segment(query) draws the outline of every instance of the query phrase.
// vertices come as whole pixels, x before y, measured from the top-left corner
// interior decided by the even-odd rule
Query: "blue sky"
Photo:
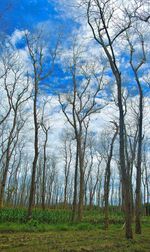
[[[63,11],[58,7],[58,1],[40,0],[6,0],[1,3],[0,8],[0,17],[1,15],[0,24],[0,30],[11,36],[16,29],[21,31],[26,30],[32,31],[36,30],[36,28],[40,26],[44,26],[45,34],[51,41],[55,41],[55,37],[60,30],[61,33],[61,28],[63,33],[64,41],[66,41],[66,39],[73,29],[73,28],[77,26],[77,23],[63,15]],[[59,76],[61,80],[62,79],[67,75],[61,70],[59,65],[56,65],[55,70],[57,77]],[[60,79],[56,87],[65,88],[65,83],[64,81],[63,86]],[[24,47],[24,41],[19,41],[16,45],[20,48]],[[56,83],[53,84],[56,85]],[[49,36],[50,33],[50,38]]]
[[[62,28],[64,33],[63,38],[64,42],[68,40],[69,34],[76,28],[80,26],[78,24],[64,14],[62,10],[58,8],[58,0],[2,0],[0,6],[0,30],[5,32],[10,35],[17,29],[20,30],[24,30],[28,29],[30,31],[34,30],[40,25],[44,25],[46,30],[47,35],[52,30],[52,34],[55,34],[55,29]],[[61,70],[59,65],[56,65],[56,75],[61,78],[58,82],[58,89],[60,86],[64,89],[67,84],[64,78],[67,75]]]
[[[65,30],[65,32],[69,31],[70,33],[70,30],[75,23],[72,19],[63,18],[62,10],[56,8],[58,5],[58,1],[46,0],[2,0],[0,6],[0,15],[1,19],[0,26],[1,32],[3,29],[6,33],[11,34],[15,29],[22,30],[26,29],[31,30],[36,28],[40,23],[49,22],[51,23],[51,26],[63,26]]]
[[[25,29],[31,29],[35,27],[39,22],[43,22],[51,19],[52,20],[56,19],[58,14],[55,10],[54,5],[49,2],[46,0],[6,0],[1,3],[0,9],[0,13],[4,13],[3,15],[2,26],[5,22],[5,27],[2,27],[8,31],[6,32],[10,34],[16,29],[22,30]]]

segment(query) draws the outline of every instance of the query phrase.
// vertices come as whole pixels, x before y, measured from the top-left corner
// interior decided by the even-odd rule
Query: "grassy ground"
[[[101,229],[96,228],[91,230],[73,230],[65,231],[59,230],[46,232],[42,233],[38,232],[34,233],[21,232],[17,233],[0,233],[0,251],[3,252],[62,252],[76,251],[105,252],[150,252],[150,231],[148,227],[144,227],[142,235],[135,236],[133,241],[127,241],[124,237],[124,232],[121,228],[112,226],[109,231],[105,231]]]
[[[143,232],[142,235],[134,235],[134,239],[129,241],[124,238],[124,231],[122,228],[122,217],[120,213],[116,214],[111,214],[111,223],[109,230],[105,231],[102,224],[102,215],[97,211],[85,211],[84,220],[82,223],[72,224],[68,222],[68,214],[61,212],[63,217],[61,217],[56,223],[46,223],[46,221],[42,221],[42,216],[40,220],[36,218],[29,222],[25,222],[24,218],[20,219],[22,210],[13,210],[13,214],[11,210],[5,209],[0,214],[0,252],[69,252],[74,251],[106,252],[150,252],[150,217],[143,218],[142,224],[143,228]],[[51,212],[47,212],[45,218],[50,220]],[[54,211],[52,214],[56,215],[59,213]],[[14,214],[15,218],[14,222],[12,218]],[[11,219],[8,223],[8,215]],[[38,217],[37,211],[35,215]],[[18,211],[18,214],[15,212]],[[16,220],[17,217],[18,223]]]

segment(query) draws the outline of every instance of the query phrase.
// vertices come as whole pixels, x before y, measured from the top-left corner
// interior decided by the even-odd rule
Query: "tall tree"
[[[120,36],[131,27],[131,20],[128,16],[124,16],[124,12],[120,13],[122,16],[122,20],[120,21],[118,19],[116,24],[117,7],[120,6],[114,5],[114,1],[110,0],[100,1],[102,0],[89,0],[86,2],[87,12],[87,20],[90,27],[92,31],[94,38],[101,47],[102,47],[110,65],[117,87],[117,91],[119,114],[119,118],[120,154],[120,159],[121,175],[123,191],[124,196],[125,208],[125,216],[126,238],[133,238],[132,229],[131,222],[132,224],[131,203],[131,197],[130,193],[128,189],[129,188],[130,180],[128,174],[128,167],[126,167],[125,156],[125,144],[124,121],[124,113],[122,93],[122,79],[121,72],[118,65],[116,53],[115,44]],[[121,25],[117,25],[121,21]]]
[[[18,141],[19,134],[24,125],[25,121],[21,114],[24,103],[30,98],[30,92],[28,92],[29,86],[29,78],[24,76],[23,68],[20,64],[17,52],[15,52],[8,44],[7,50],[1,56],[1,63],[3,67],[3,72],[1,76],[1,82],[3,93],[4,100],[6,101],[6,111],[1,117],[0,125],[2,126],[7,120],[8,132],[5,132],[5,138],[2,143],[3,149],[1,153],[1,157],[0,161],[2,165],[2,174],[0,184],[0,208],[3,207],[4,194],[5,190],[6,184],[11,158]],[[20,87],[20,83],[23,85]],[[9,80],[11,76],[11,81]],[[11,118],[11,123],[9,122]]]
[[[72,61],[69,68],[72,81],[72,88],[71,92],[63,95],[59,95],[59,101],[61,105],[62,110],[67,120],[73,129],[76,141],[76,165],[75,176],[77,176],[77,166],[78,164],[80,177],[79,182],[80,186],[79,195],[78,220],[81,221],[83,213],[84,189],[84,177],[85,153],[87,140],[87,136],[90,119],[90,115],[91,115],[101,110],[103,106],[98,104],[96,101],[96,99],[103,86],[103,74],[104,68],[102,71],[100,77],[96,75],[93,66],[89,67],[88,63],[82,65],[83,49],[74,44],[72,52]],[[81,80],[79,77],[82,76]]]
[[[135,231],[137,234],[141,234],[141,174],[142,154],[142,150],[143,132],[142,134],[143,128],[143,90],[140,79],[140,72],[141,68],[146,61],[146,57],[144,43],[144,39],[142,34],[137,30],[135,30],[140,40],[142,51],[142,55],[141,60],[140,58],[138,63],[136,57],[136,63],[134,57],[135,49],[132,41],[128,33],[127,37],[130,49],[130,63],[132,70],[133,71],[135,80],[137,84],[139,95],[139,104],[138,123],[138,143],[137,158],[136,169],[137,167],[136,184],[136,192],[135,211],[136,218],[135,221]]]
[[[43,148],[43,166],[42,183],[42,209],[45,210],[45,201],[46,185],[46,175],[47,159],[47,150],[48,136],[50,128],[50,126],[48,122],[45,117],[45,113],[44,112],[47,101],[45,102],[44,102],[42,115],[41,124],[42,130],[45,136],[45,138]]]
[[[109,195],[110,185],[111,169],[111,162],[113,154],[114,143],[118,133],[118,125],[114,122],[113,122],[115,126],[115,128],[114,133],[109,145],[110,145],[109,147],[106,163],[105,175],[104,180],[104,215],[105,213],[104,221],[104,225],[107,230],[109,223],[108,209],[109,207]]]
[[[30,34],[26,33],[25,36],[29,55],[31,62],[33,73],[33,107],[34,129],[34,156],[32,168],[31,182],[30,193],[29,201],[28,214],[28,218],[32,218],[32,208],[34,204],[35,188],[35,182],[37,165],[39,152],[39,131],[40,123],[38,117],[38,97],[40,89],[40,84],[45,80],[52,74],[54,66],[54,62],[56,57],[57,48],[58,44],[56,44],[56,48],[50,53],[47,56],[44,52],[44,41],[41,40],[41,34],[31,36]],[[50,66],[46,64],[46,60],[48,57]]]

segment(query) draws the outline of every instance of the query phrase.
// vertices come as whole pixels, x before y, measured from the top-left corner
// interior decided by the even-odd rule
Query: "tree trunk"
[[[46,150],[48,138],[48,130],[45,129],[45,136],[46,136],[44,144],[44,160],[43,169],[43,173],[42,188],[42,209],[45,210],[45,194],[46,184],[45,186],[46,180],[46,163],[47,159]]]
[[[118,127],[117,130],[115,132],[110,145],[110,151],[108,156],[108,160],[107,162],[105,174],[104,189],[104,204],[105,202],[104,209],[105,216],[104,219],[104,225],[105,229],[107,229],[109,224],[109,217],[108,213],[109,209],[108,210],[109,206],[109,197],[110,181],[111,171],[110,169],[112,156],[113,154],[113,148],[116,137],[118,133]]]
[[[75,168],[74,183],[74,188],[73,203],[72,218],[73,223],[76,219],[77,202],[77,190],[78,174],[78,144],[77,142],[76,151],[76,155]]]
[[[119,125],[120,143],[120,162],[122,177],[122,186],[124,199],[125,215],[125,228],[126,238],[128,239],[132,239],[133,237],[132,228],[131,223],[132,225],[132,217],[131,198],[131,194],[129,189],[130,187],[130,180],[129,176],[128,167],[126,167],[125,160],[125,152],[124,133],[124,114],[122,102],[122,98],[121,81],[121,76],[119,73],[119,76],[116,76],[118,91],[118,97],[119,115]]]
[[[141,174],[142,150],[142,134],[143,116],[143,95],[142,90],[140,84],[138,85],[139,89],[140,96],[139,107],[139,129],[138,142],[137,165],[137,169],[136,186],[136,193],[135,216],[135,233],[137,234],[141,234]]]
[[[37,96],[38,90],[37,86],[38,84],[36,80],[35,81],[35,87],[34,104],[34,124],[35,130],[34,149],[34,157],[32,169],[31,181],[30,192],[29,200],[28,213],[28,218],[30,219],[32,216],[32,209],[34,204],[35,190],[35,182],[36,172],[38,157],[38,130],[37,113]]]
[[[78,221],[81,221],[83,216],[83,209],[84,193],[84,155],[82,147],[81,134],[78,139],[78,144],[79,148],[78,146],[79,155],[78,153],[79,157],[79,164],[80,178],[80,182],[79,186],[80,184],[79,199],[78,214]]]

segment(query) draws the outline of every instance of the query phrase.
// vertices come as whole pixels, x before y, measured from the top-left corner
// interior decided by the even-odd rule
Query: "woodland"
[[[57,1],[56,7],[73,22],[75,29],[68,33],[66,28],[59,25],[53,30],[49,31],[47,27],[39,26],[33,29],[16,30],[9,36],[4,29],[0,34],[0,251],[98,251],[105,251],[146,252],[150,251],[150,128],[150,45],[150,3],[146,0],[133,0],[129,1],[117,0],[72,0],[68,1]],[[3,22],[3,13],[0,17],[0,22]]]

